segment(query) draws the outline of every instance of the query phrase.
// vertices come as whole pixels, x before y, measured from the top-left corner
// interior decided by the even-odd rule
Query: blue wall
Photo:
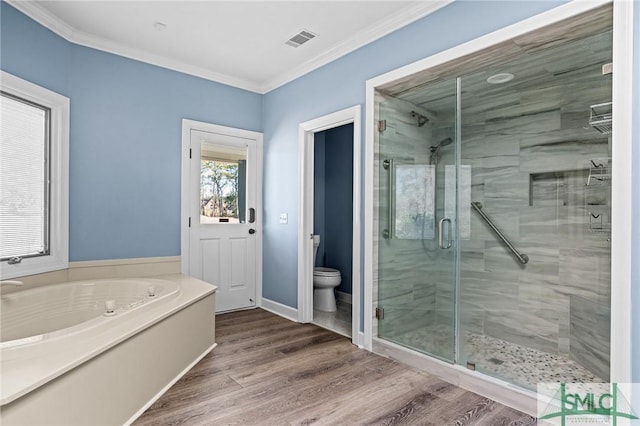
[[[266,94],[263,105],[263,129],[265,137],[265,167],[264,198],[265,202],[263,296],[295,308],[297,304],[297,262],[282,260],[297,258],[298,183],[297,178],[297,136],[299,123],[307,121],[354,105],[365,104],[365,80],[473,39],[557,6],[562,2],[491,2],[457,1],[422,19]],[[286,229],[278,226],[278,211],[288,212],[291,219]]]
[[[326,266],[340,270],[342,278],[341,284],[336,290],[349,294],[353,293],[351,279],[352,273],[353,203],[353,124],[349,124],[326,131],[325,152],[326,161],[325,166],[325,234]]]
[[[257,94],[67,42],[1,1],[2,69],[67,96],[71,99],[70,162],[70,261],[180,255],[181,119],[186,118],[257,131],[261,130],[262,96]]]
[[[0,68],[71,98],[71,201],[70,258],[74,260],[179,255],[180,119],[189,118],[253,130],[265,130],[264,297],[296,307],[297,207],[297,132],[299,123],[351,106],[364,103],[366,79],[454,46],[557,6],[560,2],[486,2],[458,1],[418,21],[263,96],[120,57],[71,44],[0,1]],[[633,196],[633,259],[640,259],[640,90],[637,80],[634,85]],[[634,380],[640,383],[640,261],[633,263],[633,304]],[[640,75],[640,3],[635,3],[635,76]],[[290,221],[287,226],[278,226],[278,212],[289,212]]]
[[[316,266],[324,266],[340,270],[342,278],[341,285],[335,289],[348,294],[352,293],[351,277],[352,273],[353,201],[353,124],[348,124],[315,134],[314,156],[314,233],[321,235],[321,244],[318,251]]]
[[[69,66],[72,55],[72,44],[61,38],[8,5],[4,1],[0,1],[0,68],[5,71],[61,94],[69,97]]]

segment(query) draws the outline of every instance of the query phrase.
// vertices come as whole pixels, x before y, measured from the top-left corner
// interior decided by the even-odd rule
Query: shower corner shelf
[[[606,103],[596,104],[590,106],[590,114],[589,125],[593,128],[604,134],[612,134],[612,102],[608,102]]]
[[[595,158],[590,160],[589,168],[589,172],[586,183],[586,186],[591,186],[602,185],[609,182],[611,178],[611,168],[610,166],[611,162],[611,158]]]
[[[589,160],[588,176],[585,185],[585,209],[588,216],[588,230],[593,233],[604,234],[610,234],[611,230],[610,211],[610,186],[611,180],[611,158],[605,157],[595,158]]]
[[[593,233],[606,234],[611,234],[611,223],[607,221],[606,217],[603,213],[596,214],[590,211],[588,212],[589,218],[588,230]]]

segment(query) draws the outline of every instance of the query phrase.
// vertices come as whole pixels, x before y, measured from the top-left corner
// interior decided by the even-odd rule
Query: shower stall
[[[612,101],[612,6],[606,6],[502,43],[485,51],[433,68],[375,90],[377,129],[374,166],[374,212],[375,336],[429,356],[490,375],[523,388],[534,389],[539,382],[605,382],[609,380],[611,282],[610,273]]]

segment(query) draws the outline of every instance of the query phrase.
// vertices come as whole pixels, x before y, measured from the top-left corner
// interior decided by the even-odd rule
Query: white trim
[[[209,347],[173,379],[155,395],[145,404],[133,415],[123,424],[126,426],[130,425],[148,409],[152,405],[161,397],[190,370],[207,355],[217,346],[217,343],[214,343]]]
[[[262,298],[260,301],[260,307],[263,309],[287,319],[294,322],[298,322],[299,311],[296,309],[288,306],[271,300],[270,299]]]
[[[262,298],[263,252],[263,196],[262,192],[263,184],[263,133],[219,125],[187,119],[182,119],[181,178],[181,253],[182,265],[181,270],[183,274],[189,275],[190,253],[189,244],[190,168],[190,157],[191,131],[201,131],[235,137],[256,140],[256,173],[258,177],[255,208],[257,217],[255,225],[256,253],[256,306],[260,306],[260,302]]]
[[[181,262],[181,256],[165,256],[163,257],[151,257],[137,258],[113,259],[69,262],[69,269],[97,267],[111,266],[128,265],[137,265],[154,263],[175,262]]]
[[[366,349],[364,345],[365,337],[364,333],[362,332],[358,332],[357,337],[357,346],[361,349]]]
[[[374,204],[374,158],[375,144],[374,142],[375,132],[374,128],[375,124],[375,87],[369,79],[366,83],[365,111],[366,115],[364,157],[365,176],[364,189],[364,281],[364,307],[363,330],[364,336],[363,347],[368,350],[372,351],[372,341],[373,321],[372,317],[373,307],[373,294],[374,268],[373,257],[374,253],[373,242],[374,231],[373,226]]]
[[[298,243],[298,321],[303,322],[311,322],[313,318],[313,248],[309,238],[313,233],[313,167],[314,163],[313,152],[314,134],[318,132],[348,124],[353,122],[353,225],[352,248],[352,297],[358,302],[352,305],[352,342],[357,345],[357,336],[359,332],[361,281],[361,220],[360,216],[361,188],[361,108],[359,104],[300,124],[298,140],[299,158],[298,162],[299,192]]]
[[[81,31],[71,26],[35,2],[14,0],[6,0],[7,3],[29,17],[68,41],[76,44],[161,67],[202,78],[219,83],[258,93],[263,93],[261,84],[253,81],[215,72],[189,63],[155,54],[104,38]]]
[[[313,58],[288,71],[268,80],[262,84],[261,93],[267,93],[350,53],[424,17],[453,2],[453,0],[439,0],[432,2],[419,2],[388,17],[384,20],[360,31],[353,36],[343,41]]]
[[[0,271],[1,278],[5,279],[54,271],[68,268],[69,234],[69,136],[70,102],[69,98],[3,71],[0,71],[0,85],[3,91],[46,107],[50,108],[50,123],[51,127],[49,160],[51,181],[50,188],[50,233],[49,237],[50,255],[29,258],[25,258],[18,264],[10,265],[6,262],[1,262]]]
[[[441,0],[433,2],[418,2],[393,14],[371,26],[360,31],[354,36],[323,52],[317,56],[290,70],[273,78],[262,81],[250,80],[212,71],[186,62],[158,55],[101,37],[78,30],[65,22],[35,2],[14,0],[4,0],[10,5],[37,22],[72,43],[107,52],[220,83],[261,94],[264,94],[302,76],[390,33],[432,13],[454,1],[452,0]]]
[[[412,367],[426,371],[443,380],[491,399],[502,404],[506,405],[533,416],[537,416],[537,397],[536,393],[519,387],[498,379],[483,374],[477,371],[473,371],[461,366],[448,363],[415,351],[407,351],[405,347],[374,337],[372,352],[399,361]]]
[[[632,130],[632,93],[630,89],[633,79],[633,1],[615,1],[614,6],[614,42],[613,61],[617,65],[613,77],[613,100],[615,136],[616,141],[613,145],[612,230],[611,275],[612,284],[611,303],[611,380],[620,383],[632,382],[631,369],[631,255],[631,185],[632,171],[631,152]],[[375,88],[407,76],[476,52],[513,38],[610,3],[606,0],[583,1],[576,0],[421,60],[368,80],[366,84],[365,197],[365,233],[364,237],[365,291],[364,322],[365,348],[371,349],[373,342],[373,239],[373,169],[374,151]],[[479,393],[484,394],[483,389],[478,389]]]
[[[256,282],[256,306],[260,308],[262,301],[263,287],[263,239],[264,219],[265,217],[263,209],[264,167],[263,161],[264,150],[262,133],[257,133],[258,137],[256,140],[256,174],[258,177],[256,195],[256,210],[257,218],[255,227],[257,231],[255,235],[256,241],[256,256],[255,260],[257,273],[255,278]]]
[[[633,12],[634,2],[630,1],[614,1],[613,60],[616,69],[613,75],[613,124],[614,129],[612,147],[612,200],[611,215],[612,219],[611,250],[611,339],[610,375],[612,382],[632,383],[632,341],[631,318],[632,233],[632,162],[633,116],[633,101],[631,88],[633,84],[633,26],[634,16]]]
[[[62,37],[72,42],[73,35],[76,30],[72,27],[44,8],[34,2],[28,2],[17,0],[5,0],[5,2],[53,32]]]
[[[611,3],[611,0],[595,0],[589,1],[575,0],[571,2],[521,21],[480,37],[461,44],[449,49],[367,80],[367,84],[375,87],[390,83],[398,79],[450,61],[476,52],[524,34],[604,5]]]

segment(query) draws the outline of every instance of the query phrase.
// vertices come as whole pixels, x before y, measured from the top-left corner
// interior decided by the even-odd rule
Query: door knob
[[[252,228],[248,230],[249,234],[254,234],[256,232],[255,229]]]

